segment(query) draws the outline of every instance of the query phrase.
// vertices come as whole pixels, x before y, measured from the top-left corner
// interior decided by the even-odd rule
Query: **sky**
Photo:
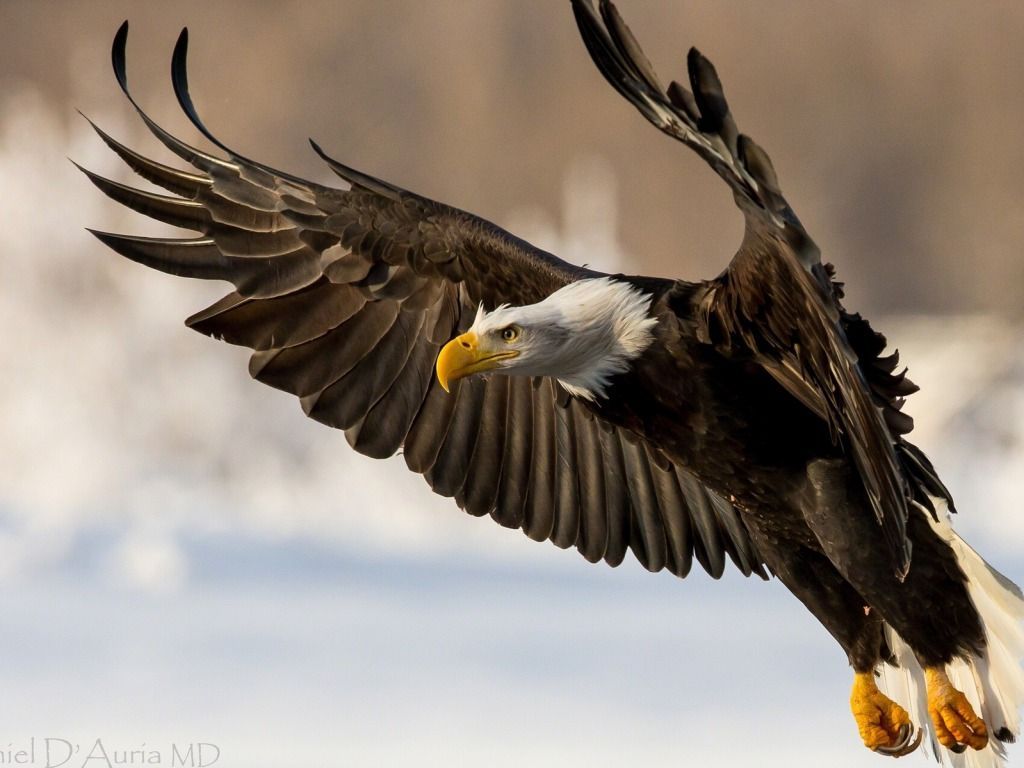
[[[6,329],[0,413],[0,755],[51,738],[78,744],[77,761],[95,749],[169,752],[202,742],[220,749],[219,765],[609,765],[638,764],[879,765],[860,744],[847,707],[849,672],[840,649],[779,583],[647,574],[632,560],[613,570],[462,514],[394,460],[377,462],[352,454],[341,435],[303,418],[297,402],[248,380],[243,352],[189,332],[180,321],[224,293],[223,286],[177,281],[126,262],[100,247],[83,227],[150,234],[164,231],[102,197],[66,158],[123,182],[130,178],[74,111],[79,107],[118,139],[163,158],[118,97],[105,50],[120,19],[132,12],[129,66],[148,107],[175,126],[165,66],[179,24],[192,25],[197,99],[250,153],[326,181],[302,146],[307,134],[329,135],[368,170],[479,212],[567,259],[604,269],[696,276],[722,268],[739,233],[739,220],[703,169],[616,101],[585,59],[565,7],[493,2],[474,4],[349,3],[335,14],[201,5],[11,3],[0,68],[1,327]],[[966,18],[919,3],[855,16],[840,9],[827,26],[803,3],[760,17],[751,5],[623,3],[622,9],[663,70],[692,39],[714,55],[738,114],[751,118],[801,216],[851,284],[851,293],[902,354],[922,391],[909,400],[918,439],[960,502],[959,531],[1008,575],[1024,582],[1018,483],[1024,467],[1024,348],[1018,293],[1023,277],[1018,148],[997,138],[1023,112],[1013,6],[995,6]],[[779,87],[783,73],[801,87]]]

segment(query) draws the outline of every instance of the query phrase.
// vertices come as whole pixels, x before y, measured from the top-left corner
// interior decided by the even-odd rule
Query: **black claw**
[[[889,756],[900,756],[908,741],[910,735],[909,726],[903,724],[899,731],[895,743],[888,746],[877,747],[874,751]]]
[[[921,743],[925,736],[925,732],[919,728],[918,731],[918,737],[914,738],[912,744],[910,744],[906,750],[906,754],[909,754],[920,747]]]
[[[922,729],[918,729],[916,733],[916,737],[910,745],[909,744],[904,753],[904,754],[908,754],[914,751],[919,747],[923,740],[924,732]]]
[[[957,743],[954,746],[948,747],[949,751],[958,754],[965,752],[967,748],[966,744]]]
[[[908,724],[901,727],[898,733],[896,743],[891,746],[885,747],[879,747],[874,750],[880,754],[893,757],[900,757],[908,754],[917,749],[921,742],[923,737],[923,731],[919,730]]]

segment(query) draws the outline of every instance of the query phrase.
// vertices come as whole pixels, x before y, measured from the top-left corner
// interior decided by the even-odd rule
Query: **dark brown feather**
[[[182,197],[155,196],[86,172],[93,183],[115,200],[153,218],[204,233],[193,240],[147,239],[97,233],[112,248],[134,260],[175,275],[231,281],[237,290],[187,320],[195,330],[254,349],[249,371],[256,379],[299,396],[309,416],[342,430],[356,451],[382,458],[403,450],[408,468],[424,475],[431,487],[477,515],[491,514],[502,526],[521,527],[532,538],[577,547],[588,560],[619,564],[630,545],[647,568],[685,572],[690,550],[679,532],[691,528],[686,493],[665,484],[674,467],[636,433],[610,422],[550,379],[463,380],[448,395],[435,381],[432,367],[441,344],[469,327],[478,304],[533,304],[569,282],[600,274],[570,265],[475,216],[418,196],[321,155],[352,187],[348,190],[325,187],[257,163],[227,148],[201,122],[189,94],[185,60],[188,37],[181,35],[171,70],[178,102],[199,130],[229,155],[225,160],[191,146],[164,131],[131,101],[154,136],[201,173],[182,172],[139,155],[96,129],[103,141],[139,175]],[[614,30],[597,41],[648,90],[662,88],[631,34],[608,3],[602,11]],[[129,100],[125,62],[126,29],[120,30],[113,51],[115,74]],[[721,552],[704,559],[713,566]],[[705,493],[695,480],[692,492]]]
[[[656,494],[644,445],[633,436],[620,435],[620,443],[633,512],[630,542],[630,547],[642,565],[649,571],[657,572],[666,566],[667,545]]]
[[[497,523],[510,528],[518,528],[524,525],[525,506],[530,485],[531,470],[534,463],[533,452],[534,413],[531,380],[525,377],[510,377],[508,381],[508,407],[506,415],[504,457],[495,508],[491,515]]]
[[[614,567],[622,562],[629,548],[631,529],[631,522],[633,515],[630,505],[629,487],[617,430],[598,421],[597,429],[601,450],[604,476],[605,512],[607,519],[607,541],[604,558],[607,563]]]
[[[386,458],[395,454],[405,442],[433,380],[433,369],[438,350],[437,346],[421,338],[415,345],[405,366],[386,394],[372,406],[360,423],[360,432],[356,435],[347,435],[350,445],[356,450],[373,458]]]
[[[302,406],[307,415],[331,427],[346,429],[359,422],[388,391],[400,375],[405,366],[420,334],[424,320],[423,313],[398,312],[395,322],[388,331],[361,360],[348,371],[318,393],[302,399]]]
[[[676,576],[685,577],[692,567],[693,545],[690,528],[690,506],[686,501],[679,486],[674,468],[665,469],[652,467],[652,477],[658,500],[659,509],[663,512],[662,523],[665,529],[668,548],[668,559],[667,566]],[[678,509],[687,509],[687,514],[677,514],[673,512]]]
[[[350,319],[322,336],[300,345],[254,353],[250,361],[249,374],[261,382],[303,398],[318,393],[343,376],[372,351],[394,324],[399,314],[398,304],[394,302],[369,302]]]
[[[415,418],[404,443],[403,453],[407,466],[411,471],[425,475],[435,463],[453,419],[458,401],[458,390],[451,394],[445,392],[431,374],[430,386],[422,407]]]
[[[564,404],[558,402],[553,409],[554,419],[555,454],[555,526],[551,536],[552,543],[561,548],[567,548],[576,544],[580,536],[581,515],[579,486],[582,479],[577,464],[575,432],[576,428],[574,411],[567,399]]]
[[[360,293],[349,285],[337,284],[321,279],[312,285],[283,296],[265,300],[248,299],[236,293],[231,294],[202,312],[195,314],[186,321],[187,325],[197,331],[234,344],[249,347],[256,351],[293,347],[323,336],[348,320],[363,308],[365,300]]]
[[[462,380],[457,383],[457,401],[452,420],[434,465],[425,474],[428,483],[435,492],[443,496],[453,497],[461,490],[465,482],[479,430],[486,383],[479,378]]]
[[[495,508],[502,470],[509,402],[507,377],[497,376],[487,381],[479,428],[465,484],[462,490],[464,497],[463,509],[476,517],[490,514]]]
[[[575,399],[569,407],[574,413],[575,428],[574,432],[575,452],[578,474],[579,505],[581,518],[577,546],[582,555],[590,562],[597,562],[603,558],[607,548],[609,520],[604,488],[604,472],[599,433],[594,416]]]
[[[533,435],[531,479],[525,514],[523,530],[531,539],[542,541],[551,537],[555,523],[555,485],[557,456],[555,450],[555,399],[552,382],[548,379],[535,379],[532,384],[533,406]]]

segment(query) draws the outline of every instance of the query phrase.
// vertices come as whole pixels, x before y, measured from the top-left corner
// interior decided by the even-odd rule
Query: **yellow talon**
[[[938,741],[944,746],[955,751],[962,751],[965,745],[977,750],[983,749],[988,742],[987,728],[984,722],[976,713],[965,695],[954,687],[947,676],[943,667],[928,667],[925,671],[928,711],[934,725]]]
[[[851,709],[863,742],[869,749],[896,757],[908,754],[916,749],[922,737],[919,731],[916,739],[912,739],[915,730],[905,709],[880,692],[875,681],[873,672],[856,672],[850,699]]]

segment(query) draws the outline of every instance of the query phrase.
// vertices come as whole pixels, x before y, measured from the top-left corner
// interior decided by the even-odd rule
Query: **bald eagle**
[[[341,188],[314,183],[247,158],[219,142],[202,123],[190,98],[186,70],[187,30],[180,37],[171,63],[174,92],[187,117],[223,154],[211,154],[180,141],[151,120],[129,94],[125,63],[127,21],[115,36],[112,56],[117,82],[153,135],[194,168],[188,172],[153,162],[96,128],[101,139],[139,175],[172,194],[143,192],[85,171],[100,190],[129,208],[200,235],[180,240],[94,232],[101,241],[132,261],[175,275],[231,282],[235,290],[186,321],[195,330],[253,350],[248,370],[254,378],[297,396],[307,416],[343,431],[354,450],[381,459],[401,451],[410,470],[466,511],[615,566],[631,551],[644,568],[687,576],[695,560],[716,579],[730,559],[743,574],[779,578],[845,649],[854,672],[851,708],[864,745],[885,755],[904,756],[924,741],[939,759],[971,748],[974,762],[998,762],[1019,730],[1018,708],[1024,698],[1022,592],[981,559],[949,526],[953,500],[926,456],[906,438],[913,423],[900,409],[916,388],[865,318],[844,309],[842,288],[783,195],[768,154],[736,127],[714,66],[694,48],[688,54],[689,87],[662,84],[612,3],[571,0],[585,47],[607,81],[654,126],[699,154],[729,186],[746,223],[739,250],[718,278],[694,282],[598,272],[568,263],[475,216],[345,166],[312,147],[344,182]]]

